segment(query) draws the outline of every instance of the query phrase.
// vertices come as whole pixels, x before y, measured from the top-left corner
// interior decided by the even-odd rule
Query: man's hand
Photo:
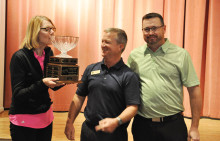
[[[68,120],[65,127],[65,132],[64,132],[67,138],[67,139],[71,140],[75,140],[75,129],[73,125],[74,124],[68,123]]]
[[[45,78],[42,80],[44,84],[50,88],[55,88],[53,87],[62,86],[66,84],[64,83],[57,83],[56,81],[60,80],[58,79],[60,78]]]
[[[99,120],[99,125],[98,125],[95,127],[96,131],[101,131],[109,133],[115,132],[114,131],[118,126],[118,120],[115,118],[106,118],[104,119],[100,121]]]
[[[192,128],[189,130],[188,141],[200,141],[200,137],[199,132],[197,128]]]

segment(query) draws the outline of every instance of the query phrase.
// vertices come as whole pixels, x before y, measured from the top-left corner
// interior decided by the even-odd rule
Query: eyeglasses
[[[154,26],[150,28],[149,27],[143,28],[142,29],[145,33],[149,33],[151,29],[152,32],[154,32],[158,29],[164,26],[165,25],[160,25],[162,26]]]
[[[45,31],[50,33],[52,29],[55,33],[56,32],[56,28],[54,27],[47,27],[45,28],[41,28],[39,29],[44,29]]]

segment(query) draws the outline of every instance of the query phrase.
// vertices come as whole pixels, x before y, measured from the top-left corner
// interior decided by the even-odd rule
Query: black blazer
[[[33,51],[34,50],[28,50],[27,48],[23,48],[14,53],[11,59],[10,66],[11,79],[12,93],[12,101],[11,106],[9,112],[9,114],[37,114],[46,112],[50,107],[52,103],[48,92],[48,87],[44,84],[42,80],[45,76],[47,74],[43,74],[42,70],[38,61],[35,57]],[[47,47],[44,49],[45,51],[44,72],[46,72],[46,66],[49,60],[49,56],[50,56],[54,55],[50,47]],[[53,89],[56,90],[60,88],[61,87]]]

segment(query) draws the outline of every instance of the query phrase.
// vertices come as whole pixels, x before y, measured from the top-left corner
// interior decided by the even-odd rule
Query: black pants
[[[128,139],[127,133],[127,129],[126,128],[122,128],[118,127],[113,133],[107,133],[100,131],[96,132],[95,130],[95,126],[90,124],[85,121],[84,121],[82,125],[81,134],[81,141],[127,141]]]
[[[148,119],[145,118],[138,115],[135,116],[132,126],[132,132],[134,140],[135,141],[187,141],[187,129],[183,116],[180,114],[173,119],[168,120],[170,121],[158,122],[153,122]]]
[[[51,141],[52,135],[52,123],[48,126],[44,128],[40,129],[36,129],[25,127],[19,126],[13,125],[15,124],[10,123],[10,132],[12,139],[12,141]]]

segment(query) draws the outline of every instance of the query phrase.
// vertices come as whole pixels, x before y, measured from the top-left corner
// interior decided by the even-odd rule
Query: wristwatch
[[[123,124],[123,123],[120,117],[116,117],[118,121],[119,126]]]

